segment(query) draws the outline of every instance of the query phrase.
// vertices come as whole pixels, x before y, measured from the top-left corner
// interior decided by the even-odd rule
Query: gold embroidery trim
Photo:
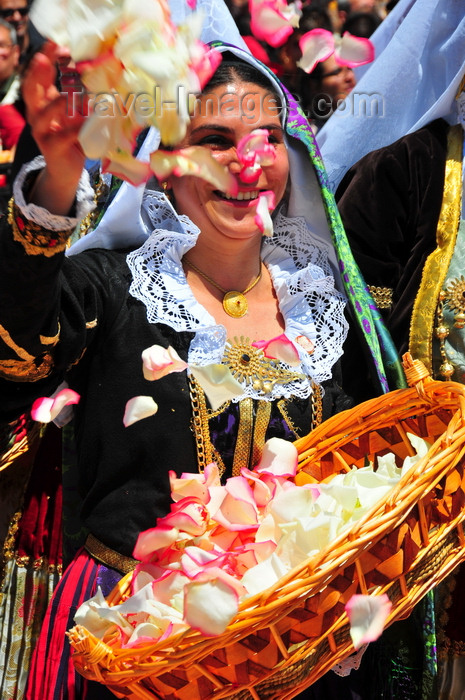
[[[249,460],[253,438],[253,400],[249,397],[239,401],[240,414],[238,431],[234,453],[232,472],[233,477],[239,475],[242,467],[249,467]]]
[[[388,309],[392,307],[393,301],[393,289],[388,287],[381,287],[370,285],[368,285],[368,289],[375,302],[379,309]]]
[[[92,329],[96,327],[97,327],[98,321],[98,319],[96,318],[92,321],[90,321],[86,322],[86,329]]]
[[[53,362],[52,356],[48,353],[44,353],[40,358],[35,358],[22,348],[15,343],[6,329],[0,325],[0,337],[4,343],[16,353],[21,360],[0,360],[0,377],[16,381],[37,381],[45,377],[50,373]]]
[[[437,247],[429,256],[424,265],[420,287],[414,303],[410,327],[409,350],[413,357],[422,361],[432,375],[432,344],[435,314],[439,295],[447,274],[455,245],[460,218],[460,211],[462,187],[462,150],[463,130],[460,124],[449,129],[443,201],[439,218],[436,236]]]
[[[0,325],[0,337],[3,342],[11,349],[16,353],[18,357],[19,357],[26,362],[31,362],[35,360],[34,356],[30,354],[24,349],[19,346],[14,342],[9,333],[4,327]]]
[[[14,240],[20,243],[28,255],[43,255],[46,257],[51,257],[58,253],[63,252],[66,248],[67,241],[72,232],[72,228],[64,231],[54,231],[46,229],[35,223],[24,218],[13,198],[9,202],[8,209],[8,221],[12,228]]]
[[[252,467],[256,466],[260,461],[265,443],[266,435],[270,420],[272,407],[271,401],[259,401],[257,405],[257,409],[253,434],[252,461]]]
[[[60,336],[60,324],[58,321],[58,330],[56,335],[51,337],[41,335],[39,336],[41,344],[46,345],[50,345],[54,346],[58,343]]]
[[[108,547],[91,534],[88,534],[84,547],[91,556],[105,565],[117,570],[121,573],[127,574],[134,570],[135,568],[140,562],[133,558],[122,554]]]

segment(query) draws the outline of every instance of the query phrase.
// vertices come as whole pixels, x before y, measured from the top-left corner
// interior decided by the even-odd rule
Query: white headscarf
[[[465,71],[465,0],[401,0],[371,37],[376,49],[376,61],[357,70],[358,83],[346,102],[346,108],[339,113],[335,112],[318,134],[317,138],[327,170],[331,188],[335,190],[346,171],[366,153],[392,143],[401,137],[416,130],[435,119],[442,117],[452,124],[458,121],[455,96]],[[381,115],[363,114],[357,107],[363,94],[371,97],[371,104],[377,103],[383,107]]]

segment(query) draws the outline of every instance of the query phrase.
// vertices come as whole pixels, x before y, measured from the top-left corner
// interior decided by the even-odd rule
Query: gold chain
[[[312,382],[312,387],[313,391],[311,397],[312,411],[312,415],[311,430],[313,431],[317,426],[321,424],[323,415],[322,396],[321,386]]]
[[[191,262],[185,258],[183,258],[183,261],[211,284],[224,294],[230,293],[227,290],[223,288]],[[260,271],[256,278],[252,282],[241,294],[245,295],[255,287],[261,279],[262,273],[261,266]]]
[[[189,381],[190,396],[192,409],[192,425],[195,437],[196,444],[197,458],[199,472],[203,473],[206,466],[213,461],[217,462],[220,478],[225,471],[225,467],[220,455],[214,447],[209,438],[208,410],[206,406],[205,396],[203,391],[196,381],[194,377],[190,374]]]

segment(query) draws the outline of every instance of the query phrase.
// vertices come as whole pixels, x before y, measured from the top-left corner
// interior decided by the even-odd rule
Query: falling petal
[[[36,399],[33,404],[31,410],[31,416],[33,420],[44,423],[48,423],[54,420],[59,414],[65,406],[79,403],[80,395],[76,392],[68,388],[67,388],[60,391],[54,398],[44,397]]]
[[[206,45],[199,41],[194,43],[192,50],[192,57],[191,66],[197,75],[199,80],[199,84],[201,89],[205,86],[215,72],[222,60],[222,54],[217,50]],[[196,0],[187,0],[188,4],[192,1],[195,7]]]
[[[173,372],[180,372],[185,370],[188,365],[181,359],[176,351],[169,345],[167,349],[159,345],[154,345],[142,351],[143,373],[145,379],[151,381],[157,380]]]
[[[243,389],[241,385],[233,376],[230,370],[226,365],[220,364],[215,364],[203,366],[189,364],[189,369],[205,393],[210,403],[213,410],[215,411],[224,403],[243,394]]]
[[[304,34],[299,40],[299,44],[302,54],[301,59],[297,62],[297,66],[307,73],[311,73],[314,69],[318,62],[326,60],[335,50],[334,38],[332,32],[320,28],[316,28]]]
[[[299,19],[301,14],[298,4],[294,3],[287,5],[287,3],[274,0],[266,0],[259,2],[252,0],[249,2],[250,18],[251,16],[250,26],[252,34],[258,39],[266,43],[275,48],[281,46],[292,33],[294,27],[298,26]]]
[[[128,182],[133,186],[137,186],[147,181],[151,175],[151,170],[148,164],[137,159],[127,152],[119,151],[110,151],[107,157],[103,158],[102,165],[103,172],[108,172]]]
[[[364,644],[374,641],[382,634],[387,619],[392,608],[392,604],[387,595],[355,595],[351,597],[345,607],[350,623],[350,633],[354,647],[357,649]]]
[[[140,420],[156,414],[158,407],[153,398],[149,396],[136,396],[129,400],[126,404],[123,420],[124,426],[127,427]]]
[[[259,229],[265,236],[270,237],[273,235],[273,224],[270,213],[275,207],[275,196],[273,191],[268,191],[260,193],[260,195],[256,210],[255,222]]]
[[[243,166],[240,174],[240,178],[243,182],[247,183],[256,182],[262,171],[262,166],[272,165],[276,157],[276,151],[275,146],[269,143],[269,131],[266,129],[256,129],[251,132],[240,139],[237,146],[237,155]]]
[[[172,174],[178,177],[185,175],[191,175],[199,177],[216,187],[221,191],[233,195],[237,194],[238,185],[234,176],[212,156],[210,152],[201,146],[194,146],[176,151],[167,151],[159,150],[151,154],[150,163],[153,172],[159,180],[165,180]]]
[[[352,36],[349,32],[345,32],[338,47],[336,48],[335,57],[339,64],[354,67],[369,63],[373,61],[375,57],[375,52],[373,43],[368,38]]]
[[[251,344],[253,346],[263,350],[267,358],[277,359],[290,365],[300,365],[300,360],[299,355],[293,342],[289,340],[285,334],[280,335],[268,341],[256,341]]]

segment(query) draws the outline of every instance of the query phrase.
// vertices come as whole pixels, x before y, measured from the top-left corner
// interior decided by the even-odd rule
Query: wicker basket
[[[465,448],[465,386],[452,382],[433,382],[422,365],[406,357],[406,366],[410,388],[392,392],[330,418],[297,444],[300,457],[299,479],[317,481],[375,459],[376,455],[392,452],[402,460],[413,451],[405,433],[413,433],[433,443],[427,454],[401,479],[397,486],[358,523],[335,540],[331,547],[312,557],[281,579],[276,585],[244,602],[232,624],[219,637],[207,638],[191,630],[157,644],[143,645],[136,649],[120,649],[102,643],[81,627],[74,627],[70,634],[76,668],[86,677],[102,682],[119,697],[173,700],[265,699],[283,700],[293,697],[354,651],[344,606],[354,593],[387,593],[393,604],[388,624],[408,615],[417,602],[465,558],[463,525],[465,494],[464,458]],[[108,598],[111,605],[122,601],[127,593],[131,575],[127,575]]]

